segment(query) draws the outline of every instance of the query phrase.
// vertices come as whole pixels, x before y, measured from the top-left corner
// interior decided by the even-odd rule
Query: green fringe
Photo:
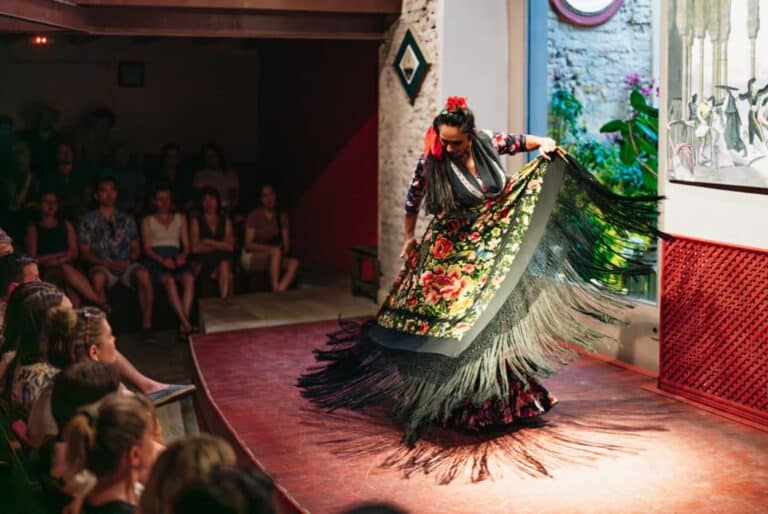
[[[577,316],[586,315],[607,323],[621,323],[622,313],[632,304],[596,280],[607,274],[623,275],[649,272],[649,264],[634,258],[639,245],[635,235],[651,238],[667,237],[656,230],[658,197],[626,197],[610,192],[573,159],[566,156],[566,174],[545,232],[523,276],[494,318],[459,357],[451,358],[442,355],[393,350],[381,347],[366,337],[366,329],[373,321],[360,325],[342,322],[341,330],[329,336],[329,349],[315,351],[318,364],[298,379],[304,396],[327,409],[346,408],[356,409],[384,401],[390,404],[392,417],[404,425],[404,441],[412,446],[426,426],[445,423],[467,400],[475,404],[508,394],[510,379],[526,383],[529,378],[546,378],[575,356],[568,343],[591,349],[593,344],[605,336],[584,326]],[[600,223],[609,223],[617,230],[617,238],[605,238]],[[595,254],[605,256],[595,261]]]

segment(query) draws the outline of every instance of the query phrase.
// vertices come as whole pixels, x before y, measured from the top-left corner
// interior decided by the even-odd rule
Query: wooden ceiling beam
[[[43,25],[30,21],[2,16],[0,16],[0,33],[17,33],[26,34],[38,32],[43,32],[48,33],[61,30],[61,28],[48,25]]]
[[[89,33],[101,35],[161,36],[178,37],[270,38],[295,39],[360,39],[377,40],[382,38],[388,22],[383,16],[364,15],[316,14],[259,14],[214,12],[202,14],[194,11],[173,9],[137,8],[126,10],[114,8],[90,8],[88,13]]]
[[[402,0],[218,0],[214,2],[209,0],[74,0],[74,4],[86,6],[139,7],[200,9],[219,10],[231,10],[295,12],[336,13],[377,14],[400,15],[402,6]]]
[[[0,5],[0,16],[6,17],[47,26],[77,31],[83,31],[88,28],[85,19],[86,11],[76,5],[50,0],[1,0]]]
[[[333,39],[358,39],[379,40],[397,14],[372,13],[372,9],[395,3],[390,0],[363,0],[347,1],[317,0],[317,4],[324,8],[326,12],[300,12],[299,8],[316,2],[307,0],[220,0],[219,5],[247,4],[255,10],[257,3],[265,8],[261,11],[236,9],[203,10],[189,6],[201,2],[197,0],[151,0],[155,3],[189,4],[184,7],[166,7],[110,6],[96,6],[94,2],[149,2],[149,0],[81,0],[79,6],[68,0],[0,0],[0,16],[26,23],[38,24],[41,31],[48,27],[96,35],[255,38]],[[359,12],[331,11],[335,7],[341,9],[342,4],[353,10],[353,3],[358,4]]]

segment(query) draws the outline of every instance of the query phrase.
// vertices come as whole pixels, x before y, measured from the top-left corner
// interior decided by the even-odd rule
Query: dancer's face
[[[447,125],[441,125],[439,128],[439,135],[441,142],[447,153],[453,157],[460,157],[465,155],[469,149],[470,139],[469,134],[462,131],[460,127],[455,127]]]

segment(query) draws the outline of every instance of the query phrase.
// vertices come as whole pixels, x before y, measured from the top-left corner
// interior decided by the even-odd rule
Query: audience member
[[[67,308],[52,308],[47,315],[43,330],[48,362],[57,369],[65,370],[78,363],[92,361],[115,365],[117,361],[117,350],[111,328],[103,311],[93,307],[88,307],[76,310]],[[29,442],[34,446],[40,446],[48,437],[58,435],[58,426],[51,425],[51,393],[50,388],[43,390],[31,409],[27,425]],[[122,385],[123,392],[128,390]]]
[[[54,378],[51,391],[51,414],[56,427],[64,427],[80,408],[98,401],[108,394],[118,392],[121,385],[118,371],[114,365],[99,361],[90,360],[70,365]]]
[[[155,211],[152,215],[145,217],[142,223],[142,235],[144,250],[147,259],[146,264],[154,281],[159,281],[165,288],[169,301],[181,324],[178,335],[185,339],[192,329],[189,319],[194,296],[194,276],[188,266],[188,258],[190,250],[186,216],[172,211],[172,195],[169,185],[159,185],[153,194]],[[180,298],[176,282],[182,283],[184,297]]]
[[[98,175],[101,169],[108,164],[112,151],[112,136],[111,131],[116,123],[116,115],[110,108],[100,107],[88,112],[83,124],[80,144],[83,168],[85,174],[89,180],[94,180]]]
[[[12,280],[12,275],[14,267],[14,262],[15,258],[13,254],[14,250],[11,237],[0,227],[0,298],[5,298],[9,294],[8,287]],[[0,325],[2,324],[2,320],[0,318]]]
[[[117,352],[115,339],[105,313],[96,307],[85,307],[80,309],[62,308],[54,308],[50,310],[47,316],[44,327],[49,362],[61,369],[77,363],[88,361],[97,361],[115,365],[117,361]]]
[[[59,140],[59,135],[55,129],[55,124],[58,119],[58,112],[50,106],[44,105],[38,105],[34,114],[33,126],[28,130],[20,134],[20,139],[26,142],[31,154],[31,169],[37,177],[41,177],[54,168],[56,147]]]
[[[165,144],[161,151],[161,157],[159,169],[153,175],[149,183],[148,191],[153,191],[161,184],[169,184],[172,188],[175,205],[178,211],[189,212],[194,206],[194,195],[192,189],[191,178],[182,166],[182,157],[180,148],[174,144]],[[148,197],[150,205],[153,199]]]
[[[148,270],[138,262],[141,253],[137,228],[133,218],[116,208],[117,192],[115,181],[108,176],[99,180],[96,193],[99,206],[97,210],[89,212],[81,222],[78,232],[82,259],[90,266],[89,274],[94,288],[102,303],[107,303],[106,290],[121,282],[128,288],[137,290],[139,304],[142,314],[142,329],[147,340],[153,339],[150,331],[152,324],[153,288]]]
[[[12,144],[11,155],[11,167],[0,179],[0,221],[13,237],[20,237],[23,232],[27,214],[26,209],[31,203],[36,194],[38,186],[38,181],[32,171],[30,150],[26,142],[18,141]]]
[[[27,437],[33,447],[38,448],[59,435],[61,430],[80,407],[97,401],[108,394],[119,390],[122,386],[117,368],[111,364],[96,360],[86,360],[71,365],[57,366],[63,370],[54,376],[51,384],[43,390],[31,409],[27,424]]]
[[[231,220],[220,210],[220,197],[218,191],[214,188],[207,187],[201,190],[201,213],[191,219],[191,246],[195,259],[196,273],[206,279],[212,279],[218,282],[220,298],[226,298],[232,294],[233,285],[232,262],[235,244],[235,240]]]
[[[136,167],[131,165],[129,150],[123,145],[117,145],[113,151],[112,160],[109,166],[105,167],[101,175],[107,177],[114,179],[118,190],[117,201],[117,207],[124,212],[129,214],[138,215],[143,207],[143,201],[145,182],[145,177]]]
[[[42,318],[38,321],[31,307],[42,301],[39,297],[42,291],[50,292],[53,297],[57,292],[54,285],[41,282],[31,282],[27,284],[22,284],[11,288],[4,310],[2,336],[2,344],[0,348],[0,391],[5,391],[7,383],[11,380],[12,373],[7,373],[11,365],[15,360],[20,341],[24,337],[32,340],[40,338],[39,332],[41,325],[35,322],[42,323]],[[51,305],[56,303],[55,298],[51,298]],[[29,334],[32,330],[37,330],[37,333]],[[66,301],[60,298],[59,304]],[[48,308],[43,303],[42,308]]]
[[[273,187],[269,185],[264,185],[261,190],[261,202],[262,206],[255,209],[248,215],[245,226],[244,247],[241,258],[241,262],[243,269],[251,273],[268,272],[272,290],[276,292],[286,291],[294,281],[299,267],[299,260],[290,256],[291,241],[290,237],[289,220],[287,214],[277,209],[277,197]]]
[[[63,306],[71,308],[71,304],[64,294],[51,284],[40,282],[32,282],[18,286],[9,298],[3,333],[5,338],[1,354],[15,352],[5,371],[7,388],[6,393],[10,398],[10,403],[13,414],[18,418],[26,419],[33,404],[58,370],[48,362],[42,335],[42,325],[48,310],[53,307]]]
[[[74,262],[78,255],[77,239],[74,227],[70,222],[59,217],[59,206],[57,194],[52,191],[44,191],[40,197],[39,217],[36,223],[30,224],[27,228],[25,243],[26,250],[29,255],[36,258],[43,271],[44,280],[51,282],[65,289],[73,304],[79,307],[81,296],[87,301],[103,308],[109,308],[102,298],[97,294],[88,280],[75,266]]]
[[[13,373],[7,370],[15,369],[15,360],[19,349],[18,363],[39,363],[41,357],[48,358],[47,344],[44,348],[40,343],[43,339],[43,325],[50,309],[54,307],[72,308],[72,304],[67,297],[52,284],[44,282],[32,282],[18,286],[9,297],[3,329],[4,338],[0,353],[2,363],[7,363],[7,367],[0,366],[0,385],[12,380]],[[170,384],[156,381],[146,376],[136,369],[120,352],[116,351],[114,361],[123,379],[150,397],[157,406],[191,393],[195,390],[195,385]],[[27,395],[29,406],[33,403],[39,393]],[[43,371],[49,371],[53,366],[46,362],[46,366],[40,365]],[[91,327],[94,333],[99,332],[95,327]],[[26,418],[26,413],[22,410],[21,414]],[[46,387],[42,380],[37,382]]]
[[[70,470],[88,470],[97,478],[96,484],[83,503],[83,514],[133,514],[138,506],[140,481],[151,469],[157,453],[156,439],[159,433],[159,428],[151,403],[144,396],[126,396],[113,393],[105,397],[96,406],[84,408],[70,419],[64,431],[64,439],[67,446],[67,465]]]
[[[20,255],[15,257],[14,270],[12,274],[12,282],[14,287],[24,283],[35,282],[40,280],[40,274],[38,266],[38,262],[34,257],[27,255]]]
[[[56,490],[65,496],[59,499],[59,512],[69,503],[71,508],[63,511],[73,514],[80,511],[83,499],[95,485],[96,479],[89,472],[70,468],[67,463],[67,448],[59,429],[63,430],[71,418],[81,409],[102,399],[108,395],[116,392],[119,385],[116,369],[103,363],[91,361],[71,366],[55,376],[52,384],[43,394],[47,394],[50,399],[47,421],[57,437],[50,448],[49,462],[42,462],[49,467],[49,474],[57,485]]]
[[[60,204],[61,213],[65,219],[78,222],[87,209],[92,197],[93,189],[89,178],[84,170],[75,166],[75,158],[72,145],[66,142],[60,142],[57,146],[55,168],[43,180],[42,190],[56,193]]]
[[[228,443],[220,438],[205,434],[180,440],[168,446],[158,458],[150,475],[140,502],[140,510],[142,514],[174,514],[173,506],[181,491],[191,483],[208,483],[208,477],[212,470],[220,466],[235,466],[236,460],[234,452]]]
[[[174,503],[174,514],[276,514],[274,481],[265,474],[257,470],[244,470],[234,467],[222,466],[211,471],[207,480],[190,483],[185,489],[181,491]]]
[[[95,485],[95,478],[87,472],[70,468],[67,464],[67,447],[60,433],[80,409],[99,401],[108,395],[117,392],[119,385],[118,373],[113,367],[101,362],[90,361],[71,366],[55,376],[52,385],[42,394],[47,394],[49,398],[47,418],[39,422],[48,424],[47,432],[52,433],[57,437],[51,448],[49,468],[50,476],[59,484],[58,491],[71,498],[77,498],[78,507],[82,500]],[[33,427],[31,414],[30,419],[30,435]],[[78,512],[78,508],[69,512]]]
[[[218,146],[213,144],[203,145],[201,152],[202,162],[202,168],[197,170],[193,179],[193,186],[198,193],[205,187],[212,187],[217,189],[220,196],[222,208],[232,212],[237,208],[239,197],[239,179],[235,170],[228,168],[227,164],[222,152]]]

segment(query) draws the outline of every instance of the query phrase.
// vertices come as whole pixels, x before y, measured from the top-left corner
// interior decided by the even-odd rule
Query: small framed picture
[[[144,63],[136,61],[123,61],[118,63],[118,87],[144,87],[145,77],[144,73],[145,73]]]

